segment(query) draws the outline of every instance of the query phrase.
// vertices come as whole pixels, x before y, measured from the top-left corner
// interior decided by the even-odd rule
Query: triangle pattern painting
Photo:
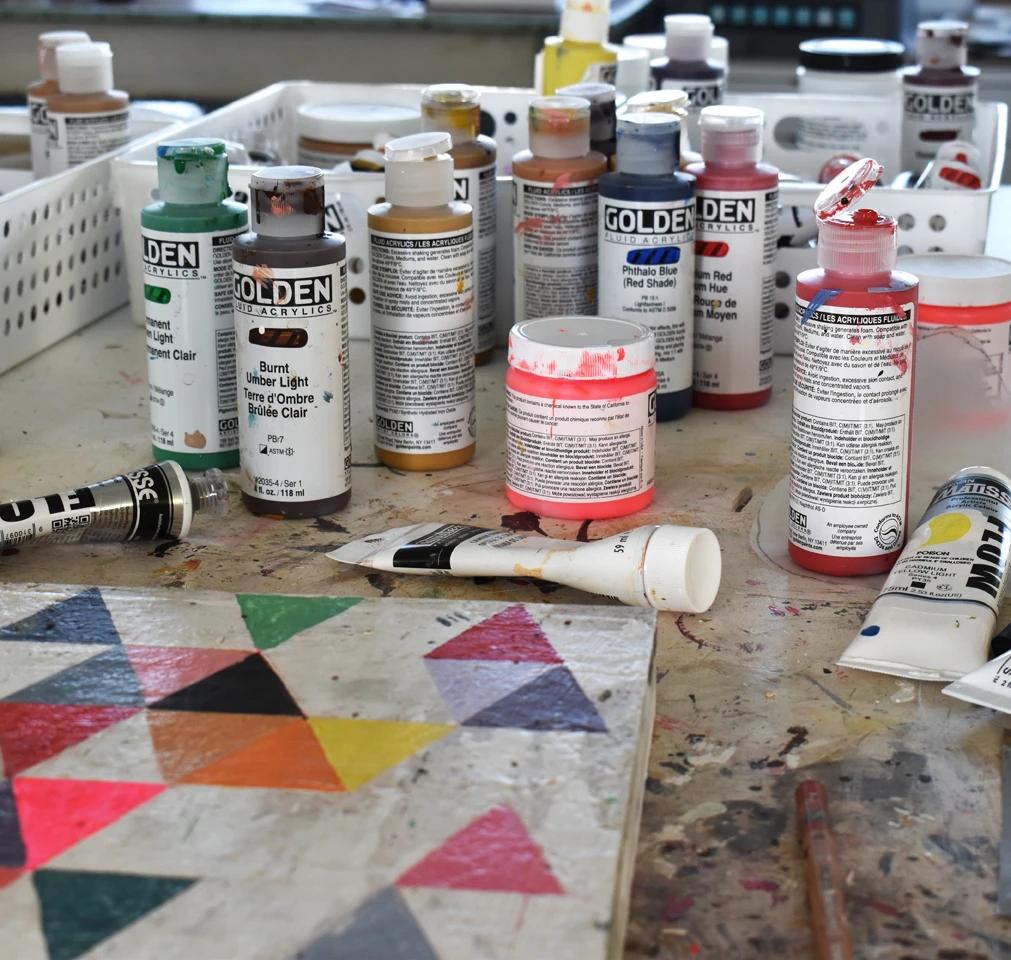
[[[64,600],[59,601],[28,617],[0,627],[0,641],[24,641],[54,643],[89,644],[120,644],[121,640],[100,592],[96,587]]]
[[[3,779],[0,783],[0,869],[18,869],[24,866],[27,858],[11,781]]]
[[[51,960],[74,960],[171,900],[193,885],[194,879],[186,878],[116,873],[46,869],[35,872],[32,879],[40,907],[42,928]]]
[[[403,887],[430,887],[519,893],[529,895],[563,894],[564,890],[556,878],[539,845],[532,839],[520,818],[510,807],[503,805],[494,808],[473,821],[401,875],[396,884]]]
[[[470,628],[426,654],[426,659],[509,661],[516,663],[533,662],[560,664],[563,660],[554,649],[538,624],[523,605],[518,604],[509,607]]]
[[[516,663],[497,661],[463,660],[435,660],[425,660],[426,667],[441,696],[458,722],[462,723],[481,710],[527,684],[552,668],[550,664],[540,662]]]
[[[125,649],[136,676],[145,701],[151,703],[166,697],[248,657],[251,652],[247,649],[238,650],[232,649],[172,647],[162,647],[138,645],[127,645]]]
[[[279,646],[296,634],[338,615],[361,602],[361,598],[309,597],[302,596],[239,594],[236,598],[248,631],[257,649],[266,650]]]
[[[4,699],[9,701],[59,705],[142,706],[144,702],[137,678],[123,646],[114,646],[89,659],[61,671],[16,692]]]

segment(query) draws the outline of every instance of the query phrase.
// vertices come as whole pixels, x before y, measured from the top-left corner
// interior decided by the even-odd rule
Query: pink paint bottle
[[[896,221],[869,209],[854,209],[879,178],[882,168],[876,160],[862,159],[828,184],[814,205],[819,220],[818,267],[798,275],[795,329],[794,384],[789,505],[789,554],[804,568],[831,575],[846,576],[877,574],[891,569],[906,539],[914,354],[918,284],[914,275],[896,271]]]

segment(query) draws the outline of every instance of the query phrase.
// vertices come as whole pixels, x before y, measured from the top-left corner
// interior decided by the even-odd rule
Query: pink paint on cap
[[[534,318],[515,325],[509,335],[509,364],[519,370],[542,376],[583,380],[605,380],[636,376],[655,367],[653,332],[641,324],[623,320],[586,316]]]

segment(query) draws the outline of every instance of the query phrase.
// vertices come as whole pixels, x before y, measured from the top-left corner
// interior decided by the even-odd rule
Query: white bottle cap
[[[529,134],[529,147],[534,156],[555,159],[584,157],[590,150],[590,122],[591,106],[589,101],[581,97],[552,96],[536,98],[531,101],[528,110]]]
[[[716,597],[721,582],[722,560],[719,543],[714,533],[709,529],[666,525],[658,525],[646,545],[643,558],[643,584],[646,601],[655,609],[695,613],[704,612],[710,608]]]
[[[667,59],[679,62],[688,61],[705,61],[709,58],[714,28],[712,20],[707,15],[693,14],[674,14],[664,17]]]
[[[917,28],[917,38],[916,42],[917,60],[920,66],[935,69],[955,69],[965,66],[967,62],[969,25],[965,22],[956,20],[933,20],[920,22]]]
[[[455,196],[454,165],[449,152],[453,145],[451,134],[443,132],[426,132],[392,140],[385,146],[386,172],[386,198],[390,203],[413,207],[441,206],[452,202]]]
[[[375,148],[381,148],[391,139],[415,133],[419,130],[421,121],[420,111],[410,107],[378,103],[348,103],[344,104],[302,104],[297,111],[297,128],[300,136],[329,143],[346,144],[368,144]]]
[[[623,45],[630,47],[647,50],[651,54],[655,53],[659,55],[664,53],[666,49],[666,39],[664,33],[653,33],[649,34],[633,34],[625,36],[621,41]]]
[[[610,10],[610,0],[566,0],[561,16],[559,32],[562,39],[577,42],[602,44],[607,41],[609,32]]]
[[[84,42],[67,44],[58,47],[56,52],[57,64],[57,78],[61,92],[74,94],[103,92],[113,89],[112,51],[110,45],[104,42]]]
[[[610,380],[638,375],[655,367],[653,331],[643,325],[629,321],[591,316],[563,316],[532,319],[514,325],[509,335],[508,350],[509,364],[519,370],[536,375],[558,379],[589,380]]]
[[[723,66],[729,75],[729,40],[725,37],[716,35],[711,39],[709,59],[714,62]]]
[[[764,112],[757,108],[719,105],[703,108],[700,115],[701,151],[706,163],[730,166],[743,166],[760,161],[762,156],[762,138],[764,122]]]
[[[687,117],[689,98],[686,91],[678,89],[663,89],[659,90],[645,90],[629,98],[624,105],[624,113],[659,113],[676,115],[683,119]]]
[[[958,308],[992,306],[1011,302],[1011,262],[995,257],[935,253],[899,257],[897,262],[898,268],[914,275],[919,279],[920,303],[924,305]]]
[[[650,54],[647,50],[623,45],[617,48],[617,63],[614,84],[619,93],[629,97],[651,86]]]
[[[56,56],[56,49],[64,44],[90,42],[90,37],[88,33],[81,31],[51,31],[40,34],[38,38],[38,64],[40,77],[45,80],[53,80],[57,79]]]

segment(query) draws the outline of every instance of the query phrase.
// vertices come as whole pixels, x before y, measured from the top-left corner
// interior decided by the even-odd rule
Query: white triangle
[[[108,645],[16,642],[18,643],[0,643],[0,699],[4,699],[33,684],[68,668],[76,665],[108,649]]]

